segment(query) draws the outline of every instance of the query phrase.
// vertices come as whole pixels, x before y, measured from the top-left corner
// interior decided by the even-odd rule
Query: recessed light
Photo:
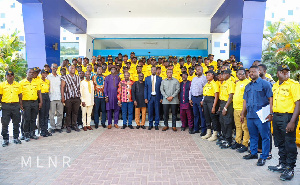
[[[128,12],[131,13],[131,11]]]

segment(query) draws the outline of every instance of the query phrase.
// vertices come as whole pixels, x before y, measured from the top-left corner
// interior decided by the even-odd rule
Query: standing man
[[[111,69],[111,75],[107,76],[105,79],[104,91],[105,97],[107,114],[108,118],[108,129],[111,129],[112,127],[112,115],[114,112],[114,127],[119,128],[118,123],[120,107],[118,105],[118,97],[117,99],[118,85],[120,81],[121,81],[119,76],[117,75],[115,66],[112,66]]]
[[[153,120],[155,120],[155,126],[155,130],[159,130],[158,126],[159,124],[160,116],[160,102],[162,102],[162,96],[160,91],[161,81],[162,83],[162,78],[156,75],[156,68],[157,67],[153,66],[151,68],[151,76],[146,77],[145,82],[145,88],[144,93],[145,103],[148,104],[148,110],[149,126],[148,130],[151,130],[153,127]],[[153,113],[155,109],[155,119],[153,117]]]
[[[44,137],[52,136],[52,134],[48,132],[48,121],[50,105],[49,91],[50,87],[50,81],[47,79],[46,78],[49,73],[50,72],[43,69],[41,72],[41,85],[40,83],[41,88],[42,100],[43,104],[40,110],[39,111],[39,124],[41,129],[41,133],[40,135]]]
[[[64,107],[62,102],[61,101],[61,78],[57,73],[57,71],[58,67],[56,63],[54,63],[51,65],[52,73],[47,76],[47,78],[50,82],[50,89],[49,93],[50,103],[50,112],[49,110],[50,124],[51,128],[50,129],[50,133],[55,133],[55,131],[58,131],[60,134],[62,131],[61,126],[62,128],[63,111]],[[55,125],[55,121],[54,117],[56,111],[57,118],[57,122]]]
[[[81,103],[82,114],[83,130],[85,131],[89,130],[93,130],[90,125],[91,120],[91,116],[93,108],[94,102],[94,85],[92,81],[90,80],[91,78],[91,72],[89,71],[88,70],[85,74],[86,79],[81,81],[80,84]]]
[[[277,76],[279,81],[274,84],[273,89],[273,95],[274,99],[273,106],[274,115],[273,120],[273,131],[275,143],[279,150],[278,152],[279,158],[279,165],[275,166],[269,166],[268,168],[270,171],[281,172],[280,179],[284,181],[291,180],[294,176],[294,169],[296,165],[297,157],[298,151],[297,153],[296,138],[296,130],[298,122],[298,118],[300,111],[300,87],[299,83],[295,81],[290,79],[290,68],[286,65],[282,65],[277,67]]]
[[[201,132],[200,136],[202,136],[206,135],[206,124],[203,110],[201,106],[201,102],[203,99],[203,88],[207,82],[207,80],[205,76],[203,74],[203,70],[202,66],[196,66],[196,75],[198,75],[192,79],[191,86],[189,96],[189,100],[190,104],[193,108],[194,118],[194,129],[195,133],[199,133],[199,123],[201,120]]]
[[[22,93],[22,101],[24,113],[24,119],[25,121],[23,126],[23,130],[25,134],[25,140],[26,142],[30,141],[30,137],[32,139],[38,139],[38,138],[35,134],[36,124],[36,120],[39,109],[41,109],[42,105],[42,98],[40,84],[38,81],[34,80],[33,79],[34,68],[29,68],[27,71],[27,78],[23,80],[20,82]],[[38,104],[38,99],[40,100]]]
[[[262,138],[262,152],[256,166],[262,166],[264,165],[269,154],[270,146],[270,121],[272,120],[273,112],[273,95],[271,85],[270,83],[264,80],[259,77],[259,66],[250,66],[250,78],[253,80],[246,86],[243,98],[244,100],[243,105],[243,109],[241,115],[241,122],[244,123],[244,119],[247,110],[247,124],[250,136],[250,143],[251,143],[250,147],[251,153],[242,157],[247,160],[252,159],[258,159],[257,150],[259,135],[260,134]],[[267,116],[265,124],[260,120],[256,112],[264,107],[268,106],[266,105],[270,105],[270,114]]]
[[[144,77],[144,73],[140,73],[138,74],[139,80],[135,82],[134,83],[132,87],[132,98],[134,102],[135,110],[135,119],[137,126],[136,128],[138,129],[141,127],[142,129],[146,129],[145,125],[146,115],[146,105],[144,95],[145,86],[145,82],[143,81]],[[142,122],[140,122],[140,112],[142,112]]]
[[[79,132],[80,131],[76,123],[78,114],[78,112],[80,105],[80,95],[81,97],[80,90],[80,80],[79,76],[75,75],[75,66],[71,65],[70,67],[69,65],[69,74],[61,78],[61,99],[62,103],[65,103],[66,111],[66,124],[65,122],[66,128],[66,132],[69,133],[71,132],[71,127],[73,127],[75,131]]]
[[[97,70],[97,75],[96,75],[92,77],[94,85],[95,92],[94,93],[94,99],[95,103],[94,116],[95,127],[97,130],[99,123],[99,109],[100,109],[102,113],[101,124],[103,128],[106,128],[105,122],[106,120],[106,116],[105,103],[106,105],[105,99],[104,88],[105,78],[102,74],[103,67],[98,67]]]
[[[246,120],[242,123],[241,124],[240,117],[243,107],[243,97],[246,85],[247,85],[251,82],[246,77],[245,73],[246,73],[244,68],[238,68],[237,73],[237,77],[239,80],[236,84],[235,92],[233,96],[234,120],[236,129],[236,131],[235,144],[230,148],[235,149],[240,153],[246,152],[248,150],[248,146],[249,140],[250,138]],[[241,140],[242,141],[244,142],[242,144]]]
[[[172,69],[168,69],[167,72],[167,79],[163,80],[160,87],[161,93],[163,97],[163,103],[162,101],[164,112],[164,121],[165,127],[161,130],[164,131],[165,131],[169,129],[168,122],[169,115],[169,110],[171,107],[172,117],[172,129],[173,131],[177,131],[176,126],[176,112],[177,106],[179,103],[178,95],[180,90],[180,85],[178,80],[172,77],[173,72]]]
[[[124,80],[121,81],[118,86],[118,105],[123,108],[122,109],[123,126],[122,129],[125,129],[127,126],[127,117],[128,119],[128,126],[130,129],[134,129],[132,125],[133,113],[133,109],[132,90],[132,86],[134,82],[128,78],[130,78],[130,76],[129,72],[125,72],[124,75]],[[128,118],[127,116],[128,113]]]
[[[191,83],[191,81],[188,81],[188,75],[186,71],[183,71],[181,77],[182,75],[182,81],[180,84],[180,115],[182,122],[181,131],[184,131],[187,125],[188,125],[190,134],[194,134],[195,133],[193,129],[193,114],[192,109],[189,103],[189,94]]]
[[[2,130],[1,134],[3,137],[3,141],[2,146],[4,147],[8,146],[9,142],[9,135],[8,128],[10,121],[11,120],[12,120],[13,126],[13,134],[14,140],[12,141],[16,144],[21,144],[21,141],[19,139],[19,130],[21,118],[20,109],[22,105],[22,100],[21,87],[19,83],[15,81],[14,80],[14,73],[11,71],[7,71],[6,74],[6,81],[1,83],[0,88],[0,98],[2,105],[2,119],[1,117],[2,125]]]

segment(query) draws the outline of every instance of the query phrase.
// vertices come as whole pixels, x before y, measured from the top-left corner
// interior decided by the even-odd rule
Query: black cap
[[[192,66],[187,69],[191,69],[194,70],[194,67]]]
[[[6,71],[6,75],[13,75],[14,77],[14,72],[10,71]]]
[[[231,70],[229,69],[225,69],[227,70],[222,71],[222,73],[229,74],[231,74]]]
[[[108,55],[108,57],[112,57],[112,55]]]
[[[59,69],[61,70],[59,71],[65,70],[67,69],[63,67]]]
[[[243,65],[243,62],[237,62],[237,64]]]
[[[188,76],[188,73],[185,71],[184,70],[180,76],[182,76],[184,74]]]
[[[212,70],[208,70],[210,71],[205,72],[205,74],[210,73],[214,75],[215,75],[215,72]]]
[[[36,72],[40,72],[42,70],[38,67],[34,67],[33,70]]]
[[[51,67],[47,64],[45,64],[44,67],[49,66],[47,67]]]
[[[182,68],[187,69],[186,66],[184,66],[181,68],[182,70]]]
[[[156,60],[156,58],[152,57],[151,60]]]
[[[172,57],[175,59],[177,59],[177,56]]]
[[[249,71],[249,68],[245,68],[245,71]]]
[[[120,52],[118,55],[122,55]]]
[[[198,56],[198,58],[202,59],[202,56]]]
[[[51,73],[47,70],[44,70],[44,69],[40,72],[43,73]]]
[[[186,58],[191,58],[191,56],[189,55],[187,55]]]
[[[207,67],[209,68],[213,68],[214,70],[214,66],[212,65]]]
[[[287,65],[283,64],[284,65],[281,65],[277,67],[277,71],[287,70],[290,71],[290,69]]]
[[[221,74],[221,71],[219,70],[217,70],[215,74],[217,75]]]
[[[123,66],[123,71],[126,67],[128,70],[128,67],[127,66]]]
[[[209,54],[208,57],[213,56],[215,56],[213,54]]]
[[[135,54],[135,52],[131,52],[130,54]]]
[[[124,57],[128,57],[128,55],[126,54],[124,55],[122,56]]]

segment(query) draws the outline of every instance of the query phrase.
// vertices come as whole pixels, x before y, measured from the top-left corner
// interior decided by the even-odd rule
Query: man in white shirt
[[[50,127],[50,132],[53,133],[57,130],[60,134],[62,131],[61,126],[62,128],[63,110],[64,107],[61,101],[61,76],[57,74],[58,65],[56,63],[52,63],[51,67],[52,71],[52,73],[47,76],[47,78],[50,82],[50,89],[49,93],[50,101],[50,112],[49,110],[50,123],[51,129]],[[54,115],[56,111],[57,118],[57,122],[55,125],[55,122]]]
[[[85,131],[89,130],[93,130],[90,125],[91,119],[91,114],[93,109],[94,101],[94,85],[92,81],[90,80],[91,78],[91,72],[89,71],[88,70],[85,74],[86,79],[81,81],[80,83],[81,103],[82,114],[83,130]]]

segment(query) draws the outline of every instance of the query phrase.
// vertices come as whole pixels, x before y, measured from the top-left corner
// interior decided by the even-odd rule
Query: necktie
[[[155,86],[154,79],[154,75],[152,78],[152,92],[155,92]]]

